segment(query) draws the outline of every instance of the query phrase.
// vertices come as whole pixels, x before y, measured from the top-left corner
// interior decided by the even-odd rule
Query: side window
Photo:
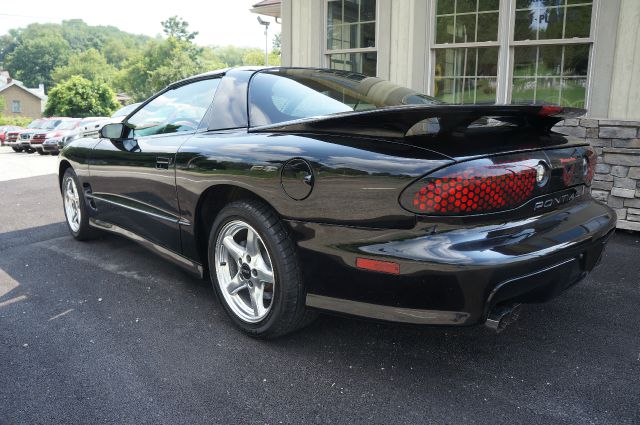
[[[264,72],[266,73],[258,73],[253,77],[250,88],[250,117],[252,126],[258,126],[315,116],[343,112],[353,111],[353,107],[333,98],[328,90],[322,91],[322,87],[310,87],[293,79]]]
[[[127,120],[127,124],[132,130],[131,137],[137,137],[180,132],[188,132],[197,130],[201,121],[212,101],[221,78],[214,78],[195,82],[166,92],[155,98]]]

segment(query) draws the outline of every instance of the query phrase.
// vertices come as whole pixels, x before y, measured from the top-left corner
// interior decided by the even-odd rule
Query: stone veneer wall
[[[605,119],[581,118],[583,119],[568,119],[557,124],[553,129],[557,132],[585,139],[596,151],[598,155],[598,161],[591,189],[594,198],[607,204],[616,211],[618,217],[617,228],[622,229],[640,231],[640,121],[628,121]]]

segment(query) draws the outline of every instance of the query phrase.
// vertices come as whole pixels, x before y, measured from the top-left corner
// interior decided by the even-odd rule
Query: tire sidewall
[[[63,176],[61,187],[61,194],[63,198],[63,209],[65,216],[65,221],[68,229],[74,238],[81,240],[87,239],[89,237],[91,230],[89,223],[89,218],[83,191],[79,180],[72,168],[67,168]],[[80,225],[78,231],[74,231],[69,224],[66,208],[64,208],[64,193],[66,182],[69,178],[73,179],[78,193],[80,213],[81,214]]]
[[[210,233],[208,249],[209,261],[209,272],[212,284],[217,296],[228,315],[237,326],[244,331],[254,336],[265,336],[278,320],[282,317],[285,304],[283,299],[284,295],[282,288],[286,285],[296,284],[297,276],[290,276],[282,271],[285,267],[279,254],[272,234],[263,222],[237,203],[233,203],[223,209],[214,222]],[[215,252],[216,242],[219,234],[226,224],[235,220],[244,221],[257,231],[263,242],[271,260],[274,273],[274,298],[268,315],[262,320],[256,323],[245,322],[237,316],[228,305],[217,279],[215,259]]]

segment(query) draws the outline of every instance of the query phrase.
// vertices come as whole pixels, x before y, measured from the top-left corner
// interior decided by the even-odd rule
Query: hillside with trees
[[[7,34],[0,37],[0,69],[7,69],[15,79],[20,80],[28,87],[36,87],[43,82],[49,95],[55,94],[56,102],[64,101],[65,108],[70,110],[92,104],[93,110],[105,113],[115,108],[113,93],[125,93],[130,96],[132,102],[143,100],[172,82],[198,73],[230,66],[264,64],[264,51],[257,48],[243,48],[232,46],[198,46],[192,41],[198,33],[189,29],[189,24],[176,15],[160,23],[164,36],[152,37],[131,34],[110,26],[91,26],[80,20],[68,20],[58,24],[31,24],[25,28],[11,29]],[[68,105],[74,99],[63,91],[71,89],[84,94],[77,105]],[[269,58],[269,64],[279,64],[279,38]],[[60,105],[46,108],[48,114],[61,114]],[[92,93],[101,104],[93,104],[87,97]],[[87,85],[87,81],[91,83],[92,89]]]

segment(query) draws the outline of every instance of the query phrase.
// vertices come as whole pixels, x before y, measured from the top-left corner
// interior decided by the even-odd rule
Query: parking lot
[[[7,148],[0,148],[0,389],[0,424],[105,423],[193,424],[206,423],[270,424],[285,423],[613,424],[640,424],[640,234],[618,232],[610,243],[601,266],[581,284],[549,304],[525,306],[519,321],[498,336],[480,327],[461,329],[399,326],[326,316],[298,333],[270,342],[252,340],[234,329],[215,298],[209,282],[195,280],[132,242],[111,235],[89,243],[76,242],[67,233],[55,174],[57,161],[54,157],[14,153]]]

